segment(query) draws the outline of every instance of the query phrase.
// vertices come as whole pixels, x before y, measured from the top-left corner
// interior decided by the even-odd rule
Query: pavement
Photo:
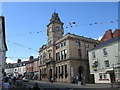
[[[120,90],[120,86],[119,88],[116,86],[111,87],[111,84],[90,84],[82,85],[78,84],[66,83],[53,82],[55,83],[48,82],[38,81],[33,80],[35,81],[31,80],[28,81],[30,82],[24,82],[21,80],[22,81],[18,81],[17,80],[16,85],[13,85],[12,83],[11,88],[10,90],[19,90],[17,89],[22,90],[20,89],[25,90],[30,90],[30,88],[32,88],[34,84],[34,83],[38,83],[38,84],[41,89],[39,90]]]
[[[78,84],[69,83],[65,83],[53,82],[54,83],[49,82],[37,81],[33,80],[35,81],[31,80],[33,81],[28,81],[30,82],[34,83],[33,82],[35,83],[36,82],[40,84],[42,84],[42,86],[45,85],[50,85],[52,88],[52,86],[55,87],[55,86],[59,88],[66,88],[64,87],[73,88],[120,88],[120,83],[119,85],[115,85],[111,86],[111,84],[104,84],[106,83],[102,84],[88,84],[84,85]]]

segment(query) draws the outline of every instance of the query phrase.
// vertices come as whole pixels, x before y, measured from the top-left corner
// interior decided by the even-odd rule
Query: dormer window
[[[104,38],[104,41],[106,41],[106,38]]]

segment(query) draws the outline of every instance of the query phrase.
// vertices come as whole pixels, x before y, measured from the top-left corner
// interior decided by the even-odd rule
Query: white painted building
[[[14,67],[14,69],[13,76],[17,77],[19,75],[18,68],[19,67]]]
[[[23,61],[25,62],[22,62],[11,64],[10,63],[5,65],[5,71],[7,76],[11,75],[12,76],[18,77],[20,75],[24,76],[26,72],[26,62],[28,61]]]
[[[5,67],[6,76],[13,76],[14,69],[13,66],[14,64],[9,63],[8,65],[6,62]]]
[[[18,65],[17,71],[18,69],[18,75],[22,75],[23,76],[26,72],[26,63],[24,62],[20,62]]]
[[[6,53],[7,49],[5,37],[5,21],[3,16],[0,16],[0,86],[1,88],[1,83],[3,78],[4,72],[4,66],[6,58]]]
[[[112,83],[117,82],[119,81],[120,83],[120,47],[119,49],[120,41],[120,36],[119,36],[104,42],[100,44],[91,50],[89,52],[89,59],[90,69],[90,73],[94,75],[95,84],[96,83]]]

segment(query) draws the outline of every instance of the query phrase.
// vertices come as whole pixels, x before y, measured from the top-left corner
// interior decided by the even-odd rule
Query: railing
[[[54,59],[52,57],[48,59],[46,59],[45,63],[47,64],[51,62],[54,62]]]

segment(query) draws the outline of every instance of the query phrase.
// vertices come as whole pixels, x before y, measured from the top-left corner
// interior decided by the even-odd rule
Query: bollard
[[[26,85],[23,85],[23,88],[26,88]]]
[[[113,83],[111,83],[111,88],[113,88]]]
[[[78,81],[78,85],[81,85],[81,81]]]

